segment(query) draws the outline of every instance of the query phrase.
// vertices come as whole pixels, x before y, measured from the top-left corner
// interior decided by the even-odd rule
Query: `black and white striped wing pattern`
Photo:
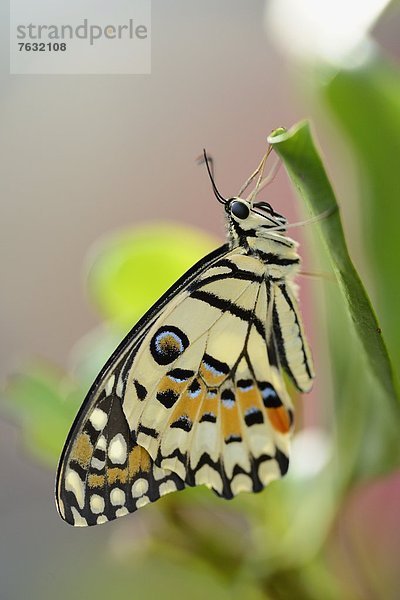
[[[58,466],[55,491],[57,508],[61,517],[72,525],[79,526],[99,524],[116,518],[141,507],[147,500],[154,501],[164,494],[184,488],[184,484],[175,473],[161,470],[154,462],[146,450],[137,445],[135,431],[130,431],[122,406],[125,395],[128,391],[125,383],[135,356],[153,322],[161,317],[166,308],[187,292],[188,285],[217,260],[228,252],[229,246],[225,245],[211,253],[195,265],[168,290],[133,328],[113,354],[94,382],[85,399],[68,435]],[[127,454],[124,461],[116,457],[122,445]],[[135,393],[140,396],[141,392],[139,384]]]
[[[197,265],[156,305],[116,352],[91,390],[71,432],[59,468],[57,487],[57,504],[62,517],[73,525],[91,525],[104,522],[131,512],[169,492],[195,485],[205,485],[224,498],[231,498],[241,491],[260,491],[272,480],[281,477],[288,468],[289,440],[293,425],[293,408],[282,378],[282,368],[286,369],[299,390],[309,389],[313,373],[293,291],[283,280],[275,282],[269,278],[266,264],[239,246],[230,250],[225,246]]]
[[[305,337],[300,315],[298,311],[296,294],[290,282],[274,283],[273,324],[273,331],[281,365],[287,373],[296,387],[301,392],[307,392],[311,389],[314,376],[311,354]]]

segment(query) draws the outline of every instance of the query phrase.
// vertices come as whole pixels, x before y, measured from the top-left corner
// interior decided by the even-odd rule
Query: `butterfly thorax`
[[[247,217],[243,219],[239,219],[231,212],[227,214],[229,243],[232,249],[239,247],[248,255],[258,258],[266,266],[266,275],[274,279],[284,279],[293,278],[299,270],[300,258],[297,251],[298,243],[285,235],[283,229],[277,231],[276,226],[284,226],[285,218],[275,213],[266,215],[251,209]]]

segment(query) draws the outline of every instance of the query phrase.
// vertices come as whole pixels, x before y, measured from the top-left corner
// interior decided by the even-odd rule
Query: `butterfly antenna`
[[[220,203],[225,204],[226,204],[227,200],[222,196],[218,190],[214,180],[213,169],[214,168],[210,167],[210,161],[212,165],[212,159],[208,157],[205,149],[203,149],[204,162],[205,162],[209,177],[212,184],[213,189],[215,196]]]

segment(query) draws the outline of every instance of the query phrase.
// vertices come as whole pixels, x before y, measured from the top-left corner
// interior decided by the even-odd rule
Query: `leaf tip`
[[[283,127],[279,127],[275,129],[274,129],[267,138],[268,143],[272,144],[276,142],[279,137],[284,135],[287,133],[287,129]]]
[[[275,129],[271,133],[268,137],[268,141],[271,145],[275,145],[288,140],[293,137],[297,134],[302,131],[306,132],[310,135],[310,121],[306,119],[299,122],[294,125],[288,130],[282,127]]]

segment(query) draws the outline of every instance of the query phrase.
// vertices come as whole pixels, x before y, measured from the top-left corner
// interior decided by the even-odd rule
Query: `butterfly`
[[[59,462],[56,486],[56,504],[61,517],[71,525],[82,526],[100,524],[133,512],[169,493],[191,486],[204,485],[227,500],[244,491],[259,492],[270,482],[283,476],[288,470],[290,440],[293,429],[293,407],[283,376],[284,371],[299,391],[309,392],[314,375],[312,362],[297,304],[295,279],[300,263],[296,242],[286,236],[287,221],[266,202],[256,202],[256,196],[269,180],[263,174],[270,147],[237,196],[226,199],[219,193],[214,180],[212,164],[204,150],[204,158],[216,199],[223,205],[228,229],[228,241],[192,267],[155,303],[133,328],[112,355],[92,385],[70,431]],[[253,181],[254,189],[245,199],[241,196]]]

